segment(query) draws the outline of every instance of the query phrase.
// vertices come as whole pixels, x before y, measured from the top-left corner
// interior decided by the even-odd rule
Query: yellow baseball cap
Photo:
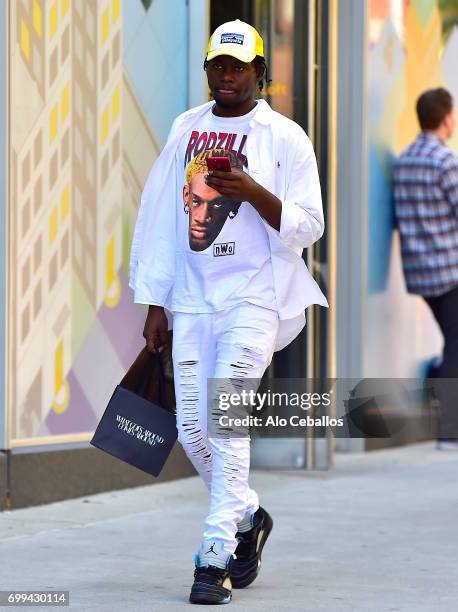
[[[218,56],[223,55],[229,55],[247,63],[253,61],[256,56],[264,57],[264,50],[263,39],[254,27],[238,19],[237,20],[224,23],[215,30],[210,38],[207,49],[206,60],[209,61]]]

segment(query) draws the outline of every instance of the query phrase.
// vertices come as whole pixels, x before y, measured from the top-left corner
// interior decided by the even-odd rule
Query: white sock
[[[237,531],[241,532],[245,532],[249,531],[252,527],[251,518],[253,513],[247,512],[240,523],[237,523]]]
[[[210,565],[225,569],[227,566],[228,560],[231,555],[224,547],[224,543],[222,541],[214,540],[204,540],[201,545],[200,549],[195,557],[196,566],[201,567]]]

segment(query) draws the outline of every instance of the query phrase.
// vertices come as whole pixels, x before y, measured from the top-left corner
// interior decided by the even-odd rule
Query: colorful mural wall
[[[134,304],[127,280],[130,243],[140,195],[148,171],[163,144],[173,118],[187,107],[187,2],[183,0],[96,0],[19,0],[10,3],[10,170],[8,394],[8,432],[11,446],[35,444],[49,441],[89,439],[116,385],[144,342],[142,336],[145,308]],[[172,30],[174,45],[169,45]]]
[[[366,376],[381,376],[417,377],[423,375],[428,359],[441,353],[441,338],[435,323],[424,301],[406,293],[402,272],[398,236],[393,227],[391,191],[391,175],[393,160],[416,136],[419,130],[415,110],[416,99],[427,88],[446,86],[458,102],[458,73],[456,66],[458,55],[458,2],[431,0],[370,0],[368,22],[368,93],[369,183],[368,295],[366,305]],[[458,152],[458,132],[448,145]]]

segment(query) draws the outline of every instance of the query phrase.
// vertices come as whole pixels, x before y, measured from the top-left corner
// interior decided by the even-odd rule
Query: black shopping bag
[[[171,346],[170,340],[169,347],[159,354],[152,354],[145,347],[140,353],[121,382],[116,388],[100,421],[90,443],[94,446],[154,476],[159,475],[177,439]]]

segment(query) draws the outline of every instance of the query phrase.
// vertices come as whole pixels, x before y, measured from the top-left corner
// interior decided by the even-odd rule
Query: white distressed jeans
[[[177,414],[178,438],[190,460],[210,491],[210,510],[205,522],[203,539],[218,539],[224,542],[225,549],[230,553],[235,552],[237,525],[247,513],[255,512],[259,506],[258,494],[249,487],[250,437],[209,436],[207,429],[207,378],[234,381],[246,378],[252,386],[254,378],[260,380],[271,361],[278,331],[278,312],[245,302],[228,310],[207,314],[194,314],[175,312],[173,320],[173,358]]]

